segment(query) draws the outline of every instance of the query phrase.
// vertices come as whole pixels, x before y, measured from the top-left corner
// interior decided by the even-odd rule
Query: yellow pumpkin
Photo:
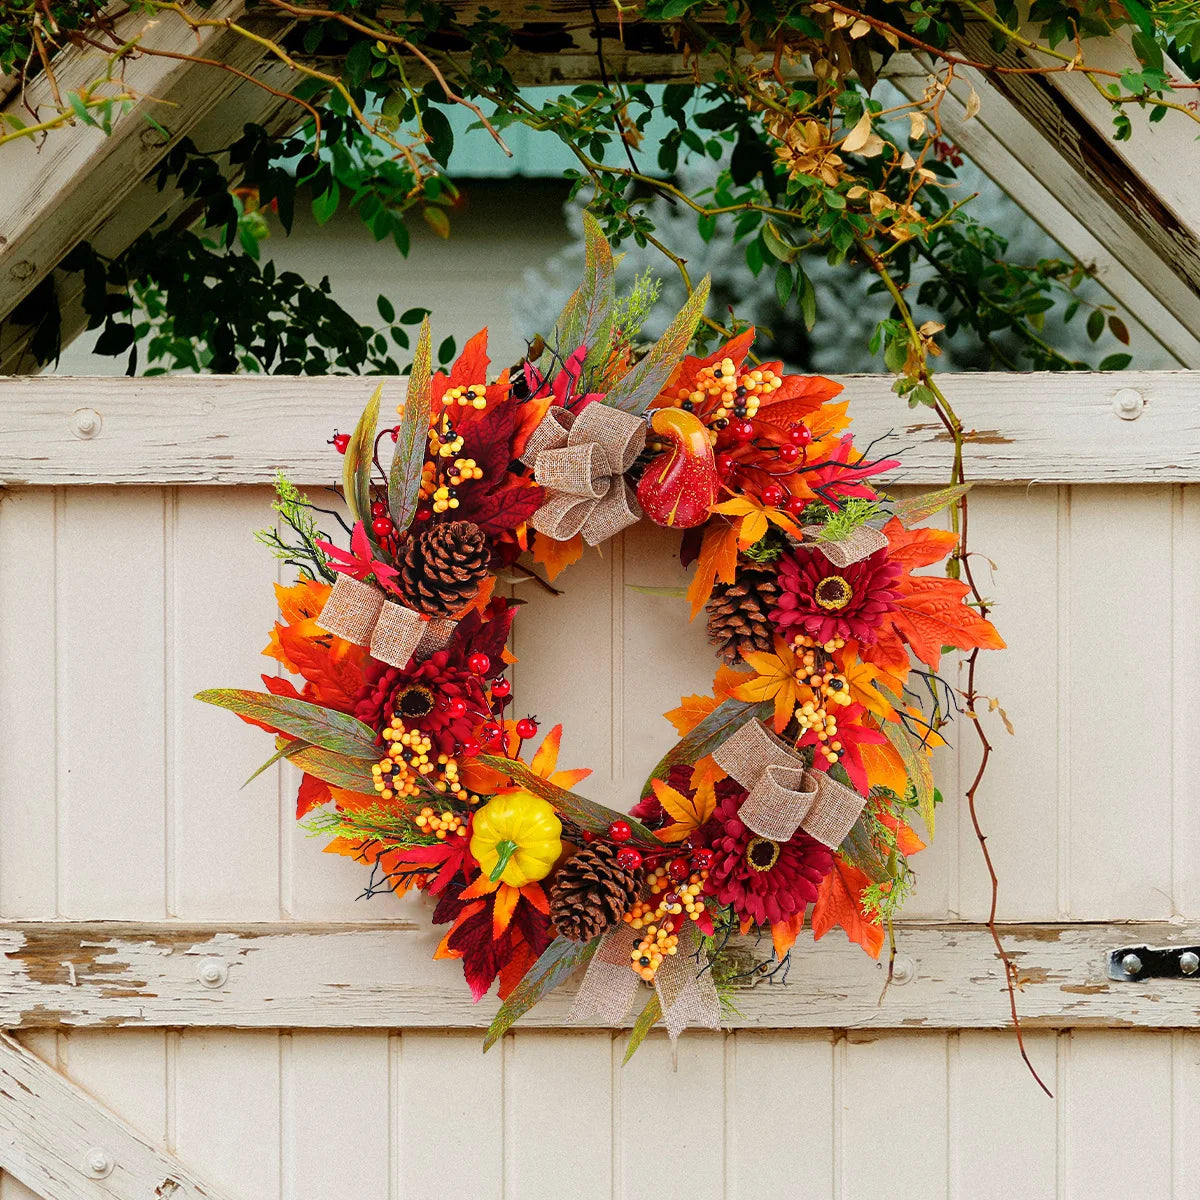
[[[562,852],[561,823],[553,806],[547,801],[529,792],[519,790],[496,796],[475,813],[469,850],[488,878],[517,887],[545,878]]]

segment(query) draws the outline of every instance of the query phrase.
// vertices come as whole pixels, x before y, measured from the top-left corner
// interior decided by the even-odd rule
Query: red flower
[[[841,636],[865,643],[873,642],[884,615],[895,608],[899,592],[894,586],[901,575],[900,568],[889,561],[885,549],[847,567],[835,567],[820,551],[801,547],[781,559],[777,577],[781,590],[779,605],[770,611],[770,618],[789,642],[798,634],[808,634],[822,644]]]
[[[354,705],[354,716],[381,732],[394,714],[402,717],[407,728],[418,728],[433,740],[439,753],[453,755],[488,716],[479,678],[470,668],[467,660],[478,650],[491,660],[490,676],[503,671],[503,649],[515,610],[503,598],[489,602],[485,621],[475,612],[461,620],[450,643],[419,664],[410,662],[403,668],[392,668],[376,662],[368,669],[367,684]],[[497,700],[493,706],[499,712],[508,701]],[[465,711],[458,714],[456,700],[465,705]]]
[[[743,824],[737,812],[747,793],[743,790],[718,787],[718,807],[704,831],[711,833],[710,847],[716,856],[704,889],[723,905],[730,905],[742,920],[760,925],[788,921],[804,912],[816,899],[821,881],[833,866],[833,851],[800,830],[787,842],[777,843],[756,835]]]

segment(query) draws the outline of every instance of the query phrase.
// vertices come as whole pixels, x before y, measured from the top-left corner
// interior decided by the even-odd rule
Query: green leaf
[[[802,273],[800,278],[799,291],[799,305],[806,328],[811,331],[815,325],[817,312],[816,307],[816,294],[814,285],[808,276]]]
[[[646,1004],[633,1026],[628,1039],[622,1065],[626,1065],[631,1059],[644,1040],[648,1033],[662,1016],[661,1005],[657,991],[653,991]]]
[[[611,248],[599,224],[591,214],[585,211],[583,215],[585,258],[583,281],[568,308],[568,320],[558,327],[558,348],[565,357],[583,344],[588,350],[584,369],[600,366],[608,361],[614,316],[615,290],[615,265]]]
[[[388,481],[388,497],[390,514],[397,529],[407,529],[415,516],[430,423],[432,360],[430,320],[426,316],[422,322],[415,351]]]
[[[315,746],[306,746],[287,754],[288,760],[301,770],[334,786],[348,790],[369,795],[375,795],[374,778],[369,765],[363,759],[340,754]],[[377,751],[381,759],[383,754]],[[277,739],[277,744],[283,739]]]
[[[652,779],[665,780],[671,768],[681,763],[692,764],[707,755],[744,723],[753,718],[765,719],[773,713],[773,702],[758,703],[730,698],[724,701],[659,760],[641,789],[641,796],[645,797],[653,791]]]
[[[775,280],[775,287],[777,299],[781,308],[786,308],[794,289],[795,280],[792,270],[787,264],[781,263],[776,271]]]
[[[454,135],[448,119],[440,109],[431,107],[424,112],[423,121],[425,132],[429,139],[429,148],[431,156],[443,166],[446,166],[454,145]]]
[[[486,1052],[527,1012],[540,1000],[563,983],[578,969],[589,961],[596,951],[600,939],[596,938],[587,943],[579,943],[559,935],[547,948],[514,989],[492,1020],[485,1037],[483,1048]]]
[[[1098,369],[1102,371],[1120,371],[1125,369],[1132,360],[1132,356],[1125,353],[1118,353],[1106,357],[1100,363]]]
[[[486,765],[504,774],[522,788],[548,801],[561,813],[586,831],[605,833],[612,821],[620,819],[627,822],[635,838],[656,847],[660,845],[650,830],[633,818],[563,788],[536,774],[522,762],[496,755],[485,754],[478,756]]]
[[[239,689],[211,689],[195,694],[198,700],[224,708],[318,747],[352,758],[377,761],[382,757],[374,730],[350,715],[310,702],[273,694]]]
[[[378,424],[380,403],[383,387],[382,382],[376,389],[363,411],[344,455],[343,470],[344,496],[353,518],[363,521],[369,533],[371,500],[370,485],[373,462],[375,437]]]
[[[313,216],[318,225],[322,225],[332,218],[338,207],[340,199],[340,186],[336,180],[331,180],[329,188],[321,195],[314,198],[311,204]]]
[[[280,749],[249,776],[241,786],[244,788],[251,782],[272,766],[284,759],[291,753],[298,751],[310,744],[300,739],[285,739],[277,738],[277,745],[282,742]]]
[[[764,225],[762,234],[764,243],[768,251],[777,259],[785,263],[793,263],[802,253],[801,249],[785,240],[773,222],[769,220]]]
[[[687,591],[686,587],[658,586],[628,584],[625,586],[631,590],[645,595],[678,599],[686,598]]]
[[[973,484],[969,482],[954,485],[898,501],[893,505],[893,513],[907,529],[925,521],[957,501],[970,490]]]
[[[675,368],[686,353],[702,315],[710,290],[710,278],[705,276],[661,337],[640,362],[611,388],[606,398],[606,402],[626,412],[641,412],[657,396]]]
[[[1094,309],[1089,315],[1086,324],[1086,333],[1090,340],[1094,342],[1098,340],[1105,328],[1105,317],[1103,312],[1099,309]]]
[[[421,210],[422,217],[433,232],[442,239],[447,239],[450,234],[450,225],[449,218],[444,209],[433,205],[424,205]]]

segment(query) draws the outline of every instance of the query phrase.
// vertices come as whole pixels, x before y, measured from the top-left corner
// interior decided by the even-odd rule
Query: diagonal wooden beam
[[[294,102],[276,95],[250,81],[236,80],[235,86],[222,103],[213,108],[188,132],[198,146],[207,150],[233,143],[248,123],[259,124],[272,133],[283,133],[305,114]],[[120,255],[144,232],[163,219],[188,224],[192,213],[188,202],[182,201],[176,188],[159,188],[153,175],[138,182],[120,204],[103,218],[87,239],[107,259]],[[87,319],[83,306],[83,281],[81,273],[67,273],[56,269],[53,273],[61,323],[60,342],[64,348],[85,330]],[[11,318],[0,322],[0,375],[28,374],[42,369],[29,349],[37,326],[18,324]],[[280,62],[263,62],[255,70],[255,78],[282,92],[296,84],[295,73]]]
[[[46,1200],[223,1200],[225,1193],[218,1192],[172,1155],[160,1149],[86,1093],[5,1034],[0,1034],[0,1168]]]
[[[169,57],[134,53],[120,68],[108,91],[124,90],[137,98],[129,111],[116,118],[111,135],[85,124],[52,131],[44,143],[23,138],[5,145],[3,153],[5,203],[0,211],[0,319],[4,318],[78,242],[86,240],[129,196],[169,149],[244,81],[227,71]],[[225,27],[206,27],[195,34],[171,13],[147,21],[144,14],[130,13],[116,23],[116,37],[130,39],[139,35],[147,48],[169,53],[214,58],[251,73],[264,56],[264,47]],[[89,47],[69,47],[55,62],[56,83],[64,96],[94,84],[107,70],[105,53]],[[244,0],[216,0],[210,8],[196,11],[205,17],[238,20],[259,33],[281,34],[288,26],[273,15],[247,12]],[[34,120],[26,105],[43,114],[57,110],[47,80],[41,76],[8,99],[5,109],[29,124]]]
[[[1027,147],[1038,144],[1039,136],[1029,120],[973,70],[965,69],[957,73],[939,109],[944,137],[955,145],[1024,211],[1025,215],[1079,261],[1093,268],[1097,280],[1180,366],[1200,369],[1200,327],[1180,322],[1125,262],[1141,263],[1144,254],[1142,242],[1116,214],[1090,212],[1086,220],[1078,218],[1057,196],[1078,196],[1072,170],[1066,160],[1042,157],[1035,172],[1029,161]],[[909,100],[917,101],[924,95],[930,75],[913,64],[914,68],[893,74],[889,79]],[[1191,300],[1183,282],[1159,279],[1159,287],[1173,293],[1173,305],[1190,308]],[[968,117],[971,92],[985,98],[978,112]]]
[[[1048,191],[1179,324],[1193,331],[1200,329],[1200,156],[1196,140],[1200,126],[1182,113],[1170,111],[1155,125],[1135,107],[1125,106],[1135,129],[1129,141],[1114,142],[1111,105],[1084,76],[1058,71],[1052,74],[994,74],[974,77],[987,111],[991,95],[997,96],[1022,119],[998,131],[1002,141]],[[959,48],[975,61],[1009,67],[1044,67],[1049,63],[1012,44],[997,52],[982,26],[971,24],[960,37]],[[1116,69],[1135,64],[1129,48],[1117,39],[1085,43],[1083,60],[1099,68]]]

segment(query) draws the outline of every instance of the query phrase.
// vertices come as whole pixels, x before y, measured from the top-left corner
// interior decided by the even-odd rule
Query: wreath
[[[784,971],[807,913],[815,940],[837,926],[875,958],[914,878],[908,860],[932,834],[937,801],[929,759],[957,705],[955,690],[937,672],[945,651],[1004,647],[994,626],[964,602],[969,588],[955,578],[915,572],[956,552],[956,534],[917,525],[959,498],[961,487],[896,501],[878,483],[899,461],[855,449],[840,385],[752,359],[753,329],[738,333],[705,357],[688,356],[709,288],[705,279],[648,351],[634,340],[656,291],[644,282],[618,299],[612,250],[588,217],[586,275],[547,339],[536,338],[522,362],[489,381],[486,330],[472,338],[447,372],[433,369],[428,318],[422,326],[398,423],[379,431],[379,389],[351,435],[335,433],[350,520],[316,505],[284,477],[277,480],[279,525],[258,535],[300,573],[293,586],[276,586],[279,614],[265,653],[302,682],[264,674],[265,692],[222,689],[199,694],[275,735],[276,755],[301,769],[297,816],[371,871],[365,895],[419,889],[434,900],[433,923],[448,926],[436,956],[459,959],[476,1001],[496,984],[502,1002],[488,1045],[545,994],[587,965],[571,1015],[624,1023],[643,983],[653,984],[630,1048],[660,1019],[674,1038],[687,1024],[718,1028],[727,994],[747,962],[729,943],[735,932],[770,935],[753,972]],[[643,517],[681,532],[680,561],[695,568],[687,594],[693,620],[703,612],[720,661],[710,695],[686,697],[667,717],[678,733],[627,816],[576,793],[588,770],[558,768],[561,725],[541,734],[535,717],[513,718],[507,639],[519,603],[495,593],[498,573],[556,576],[585,552]],[[323,515],[340,522],[349,540],[340,546],[318,528]]]

